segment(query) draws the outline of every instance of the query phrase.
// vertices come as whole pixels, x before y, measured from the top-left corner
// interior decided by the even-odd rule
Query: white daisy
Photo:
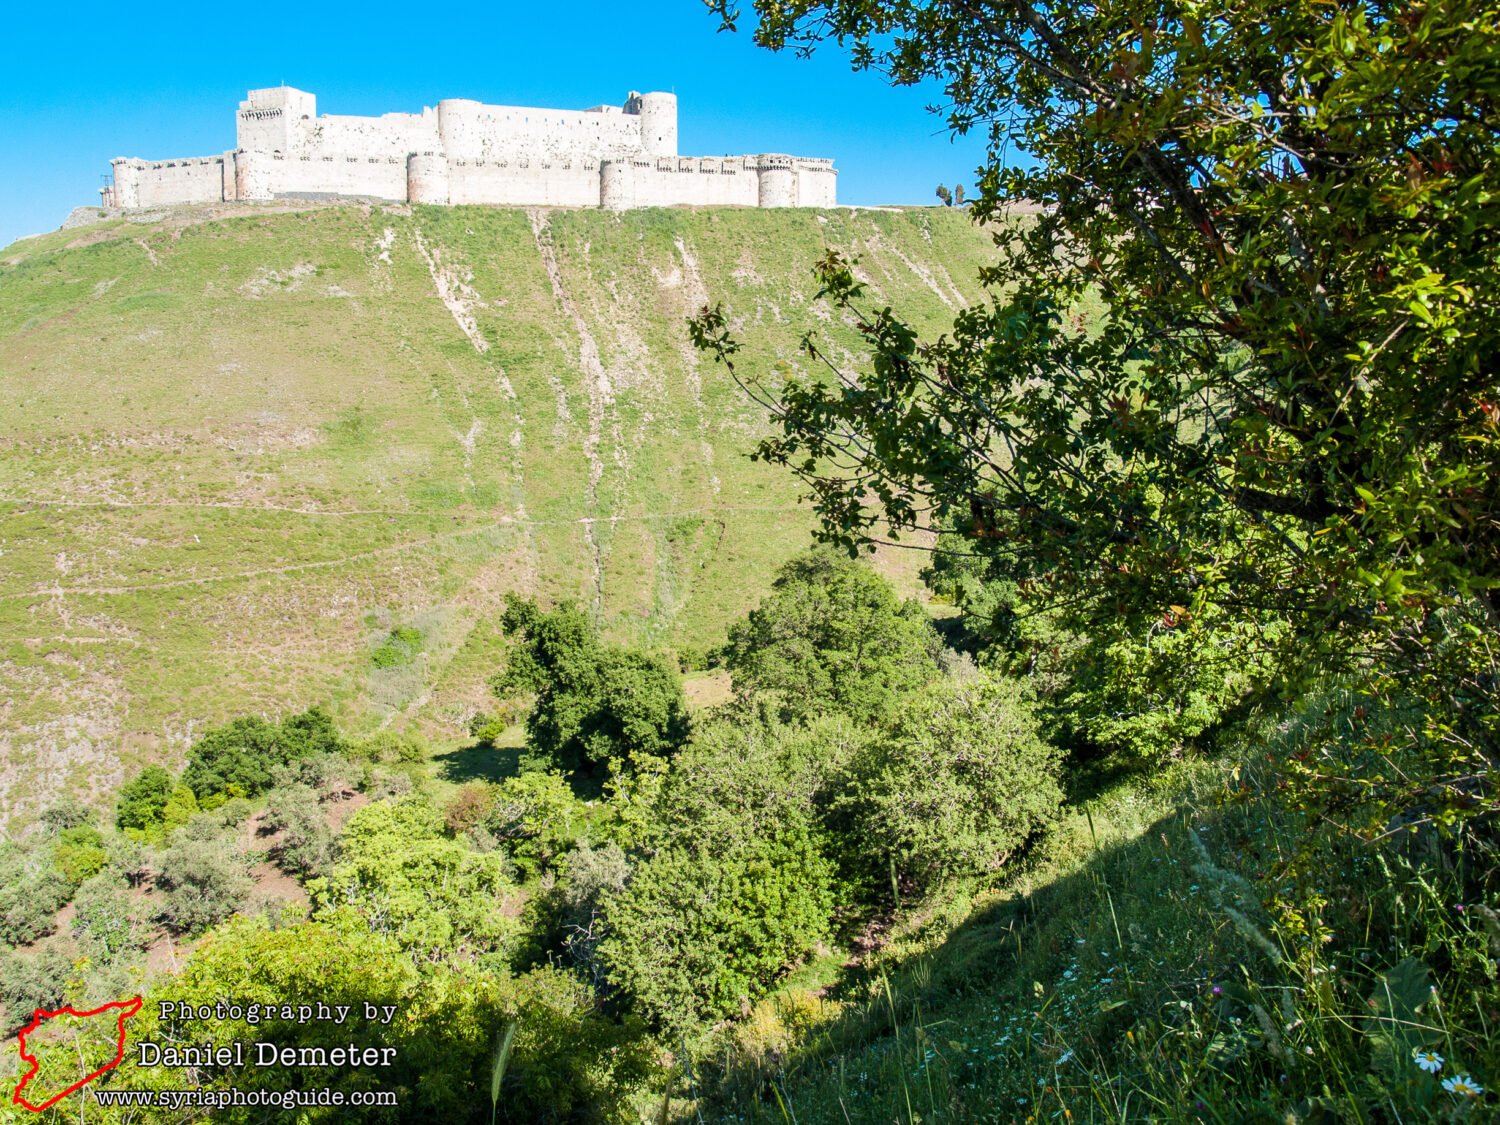
[[[1417,1066],[1427,1073],[1435,1074],[1441,1071],[1445,1061],[1443,1057],[1432,1051],[1423,1051],[1419,1050],[1414,1053],[1414,1060]]]
[[[1475,1099],[1485,1091],[1482,1087],[1467,1075],[1457,1077],[1444,1080],[1442,1084],[1443,1088],[1451,1093],[1463,1095]]]

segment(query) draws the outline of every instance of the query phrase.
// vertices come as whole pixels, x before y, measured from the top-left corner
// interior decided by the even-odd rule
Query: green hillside
[[[933,332],[976,295],[975,274],[992,243],[961,211],[652,210],[627,213],[348,206],[175,210],[23,240],[0,254],[0,818],[21,826],[61,790],[107,797],[143,761],[179,763],[194,730],[243,712],[277,715],[329,700],[345,728],[419,724],[436,737],[456,737],[485,696],[497,649],[495,618],[507,590],[582,602],[618,639],[665,648],[711,643],[763,593],[777,565],[805,544],[810,521],[790,477],[745,457],[766,419],[729,377],[688,348],[683,319],[710,297],[723,299],[756,348],[742,368],[774,383],[803,364],[797,341],[813,326],[857,350],[857,337],[814,303],[809,266],[828,246],[858,254],[874,295]],[[392,659],[371,659],[398,627],[421,634]],[[915,561],[898,557],[887,569],[911,575]]]

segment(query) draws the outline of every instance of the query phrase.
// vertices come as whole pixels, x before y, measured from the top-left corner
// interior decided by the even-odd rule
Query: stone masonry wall
[[[102,191],[105,206],[138,207],[177,203],[266,200],[290,196],[348,196],[412,202],[626,208],[649,206],[833,206],[837,194],[833,162],[776,155],[687,158],[677,156],[677,103],[671,93],[630,94],[623,107],[602,105],[579,111],[491,105],[451,98],[419,113],[392,113],[379,117],[317,116],[315,95],[288,87],[250,91],[237,112],[237,149],[222,156],[163,162],[116,159],[113,186]]]

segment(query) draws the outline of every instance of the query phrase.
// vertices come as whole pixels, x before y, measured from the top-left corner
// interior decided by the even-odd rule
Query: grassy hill
[[[977,298],[974,276],[992,244],[960,211],[651,210],[626,213],[344,206],[173,209],[21,241],[0,255],[0,818],[17,828],[63,789],[105,801],[126,774],[147,759],[177,765],[195,730],[239,713],[283,714],[323,700],[349,729],[417,723],[437,737],[460,735],[497,660],[496,615],[507,590],[582,602],[619,639],[665,647],[710,644],[762,594],[776,566],[804,544],[811,522],[789,477],[745,457],[766,419],[721,368],[702,362],[687,345],[683,318],[708,299],[724,300],[757,350],[743,366],[771,383],[802,367],[797,341],[814,328],[856,349],[856,337],[811,297],[810,263],[830,246],[859,255],[875,301],[897,305],[925,331],[939,331],[959,305]],[[909,579],[915,560],[890,560]]]

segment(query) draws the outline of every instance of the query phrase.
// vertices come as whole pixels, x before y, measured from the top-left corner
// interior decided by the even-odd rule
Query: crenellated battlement
[[[677,102],[674,94],[630,92],[622,104],[570,110],[491,105],[464,99],[446,99],[417,113],[391,113],[376,117],[317,115],[314,94],[283,86],[250,91],[236,112],[236,148],[218,156],[162,161],[115,159],[111,186],[101,189],[104,205],[131,208],[174,203],[341,196],[425,203],[465,203],[622,208],[671,205],[832,206],[836,198],[834,161],[767,154],[726,157],[684,157],[677,154]]]

